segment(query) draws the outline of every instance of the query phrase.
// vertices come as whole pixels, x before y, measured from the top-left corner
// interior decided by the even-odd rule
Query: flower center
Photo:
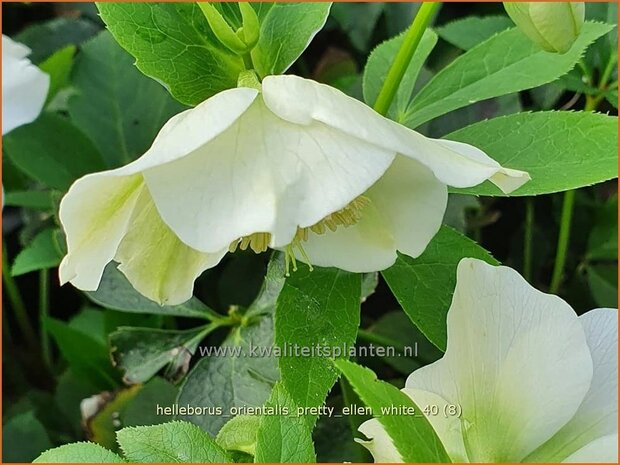
[[[307,240],[310,232],[321,235],[325,233],[327,229],[335,232],[339,226],[347,227],[356,224],[361,218],[364,207],[369,204],[370,200],[362,194],[342,209],[330,214],[312,226],[302,228],[298,227],[296,234],[292,241],[284,248],[286,267],[286,276],[289,276],[289,268],[292,263],[293,272],[297,270],[295,255],[296,248],[304,258],[312,271],[312,267],[304,249],[302,243]],[[238,249],[245,250],[249,248],[257,254],[266,251],[271,241],[271,233],[258,232],[241,238],[232,242],[229,247],[229,252],[234,252]]]

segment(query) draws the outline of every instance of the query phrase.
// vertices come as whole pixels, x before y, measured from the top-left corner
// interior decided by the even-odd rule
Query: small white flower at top
[[[215,266],[229,250],[249,248],[258,254],[270,248],[286,251],[287,268],[298,260],[318,266],[334,266],[354,273],[382,270],[394,264],[397,250],[413,257],[420,255],[441,225],[447,202],[447,186],[470,187],[489,179],[507,193],[519,187],[529,179],[527,173],[504,168],[476,147],[457,142],[431,139],[383,117],[364,104],[327,85],[294,76],[268,76],[260,88],[242,87],[224,91],[167,121],[151,147],[141,158],[123,168],[84,176],[73,185],[61,203],[60,218],[67,236],[68,252],[60,267],[60,279],[84,290],[97,290],[105,265],[114,259],[137,291],[159,303],[177,304],[191,298],[194,280],[206,269]]]
[[[458,265],[456,290],[447,317],[447,349],[443,358],[411,373],[402,392],[410,396],[420,410],[444,412],[444,406],[459,406],[461,416],[426,415],[453,462],[515,463],[520,462],[573,463],[618,462],[618,317],[616,309],[596,309],[579,316],[559,297],[543,293],[533,288],[515,271],[506,267],[495,267],[475,259],[463,259]],[[363,423],[359,430],[371,440],[361,442],[370,451],[377,462],[403,462],[402,457],[378,419],[373,419]]]

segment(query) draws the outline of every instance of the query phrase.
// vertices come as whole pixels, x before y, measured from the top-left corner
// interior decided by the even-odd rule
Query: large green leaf
[[[310,426],[302,415],[298,415],[297,406],[290,395],[280,382],[274,388],[272,393],[265,406],[271,408],[280,410],[274,414],[262,415],[257,435],[255,462],[262,463],[315,463],[316,459]]]
[[[68,444],[46,451],[37,458],[33,463],[126,463],[120,456],[97,444],[88,442],[80,442],[78,443]]]
[[[282,384],[290,394],[295,404],[301,407],[317,407],[322,405],[329,391],[339,376],[330,360],[329,356],[349,357],[345,348],[351,347],[355,342],[360,320],[361,275],[346,272],[333,268],[317,268],[311,271],[304,264],[286,280],[277,302],[275,322],[275,344],[283,350],[279,359]],[[334,353],[327,355],[318,353],[317,346]],[[309,417],[309,422],[313,423],[316,417]]]
[[[54,114],[43,114],[33,123],[19,127],[3,137],[3,152],[10,158],[11,162],[30,177],[50,187],[65,191],[78,178],[88,173],[105,169],[101,156],[92,143],[84,134],[67,120]]]
[[[374,49],[368,59],[363,76],[363,90],[365,102],[371,106],[375,103],[396,55],[404,40],[404,33],[394,38],[384,42]],[[392,119],[399,120],[403,117],[412,97],[413,90],[423,65],[437,43],[437,35],[431,30],[427,28],[406,70],[388,114]]]
[[[385,429],[399,453],[405,463],[450,463],[451,461],[435,431],[418,406],[405,394],[389,383],[378,380],[375,374],[369,369],[345,360],[335,360],[335,365],[346,377],[365,404],[372,409],[373,413]],[[388,413],[393,409],[398,412],[399,407],[403,413]]]
[[[273,345],[273,316],[276,300],[282,288],[284,280],[284,264],[281,256],[275,254],[270,263],[263,287],[258,297],[245,313],[242,324],[231,332],[221,346],[200,346],[197,355],[201,358],[189,374],[181,388],[178,400],[180,404],[200,405],[206,407],[221,407],[227,415],[230,408],[244,406],[259,407],[268,399],[273,386],[278,379],[277,361],[273,354],[255,351],[270,349]],[[193,422],[212,434],[216,434],[229,418],[222,416],[195,415],[180,418]]]
[[[114,364],[124,372],[124,381],[128,384],[141,383],[147,381],[165,366],[170,365],[165,376],[173,380],[177,380],[185,374],[191,358],[200,342],[212,328],[208,326],[181,331],[177,330],[165,330],[146,328],[122,327],[109,335],[111,356]]]
[[[131,462],[146,463],[170,463],[174,462],[189,463],[228,463],[232,461],[228,454],[206,433],[191,423],[176,421],[152,426],[127,427],[117,432],[117,440],[127,460]]]
[[[91,138],[101,153],[109,167],[114,167],[128,163],[146,151],[165,122],[184,107],[174,100],[160,84],[145,76],[134,67],[134,58],[119,46],[108,32],[104,31],[95,38],[84,45],[76,61],[72,76],[72,84],[76,92],[69,101],[69,111],[75,125]]]
[[[573,189],[594,184],[617,177],[618,121],[616,117],[590,112],[539,112],[515,114],[477,123],[447,135],[445,138],[469,143],[483,150],[490,156],[506,167],[525,170],[530,174],[531,180],[510,195],[523,196],[545,194]],[[454,191],[477,195],[506,195],[488,181],[478,186]]]
[[[339,24],[341,29],[347,34],[352,45],[362,52],[366,53],[369,47],[370,40],[380,17],[386,8],[386,4],[382,2],[335,2],[331,11],[331,17]]]
[[[427,247],[423,254],[416,259],[400,254],[395,264],[382,273],[394,295],[405,312],[411,320],[434,345],[445,351],[447,338],[446,317],[456,283],[456,271],[458,263],[462,258],[469,257],[477,258],[495,265],[499,264],[488,252],[471,240],[447,226],[443,226]]]
[[[306,48],[316,33],[322,28],[326,21],[330,10],[331,2],[273,2],[255,4],[255,8],[259,10],[259,15],[261,24],[260,37],[256,47],[252,50],[251,54],[254,67],[261,77],[271,74],[280,74],[287,70]]]
[[[465,53],[442,70],[415,96],[405,115],[400,122],[412,128],[443,114],[478,101],[536,87],[555,80],[573,68],[589,45],[595,40],[611,30],[612,26],[600,23],[586,23],[581,33],[569,51],[564,54],[546,53],[516,29],[507,30],[496,35]]]
[[[37,418],[33,410],[31,410],[18,414],[10,418],[3,424],[2,441],[2,463],[24,463],[29,462],[36,458],[42,452],[52,447],[52,444],[43,424]]]
[[[218,92],[236,86],[239,72],[244,69],[242,58],[229,52],[215,37],[204,15],[196,3],[192,2],[177,3],[155,2],[132,2],[126,3],[102,2],[97,4],[101,16],[108,28],[120,45],[136,58],[136,66],[145,74],[164,84],[175,98],[181,102],[190,105],[195,105]]]
[[[480,17],[470,16],[450,22],[436,29],[437,34],[443,39],[455,46],[464,50],[468,50],[487,40],[494,35],[509,28],[514,27],[514,24],[509,17],[502,15]]]
[[[110,263],[105,269],[97,291],[85,293],[92,301],[104,307],[124,312],[137,313],[157,314],[208,319],[209,315],[212,311],[205,305],[194,297],[182,304],[173,306],[160,305],[146,298],[136,291],[123,274],[116,268],[116,264]]]

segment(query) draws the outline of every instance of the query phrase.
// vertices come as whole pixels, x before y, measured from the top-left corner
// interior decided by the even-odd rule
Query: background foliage
[[[107,32],[94,4],[7,4],[3,5],[3,32],[32,48],[31,60],[51,75],[51,92],[41,118],[3,137],[2,170],[6,194],[3,215],[3,461],[31,461],[49,447],[87,439],[135,461],[168,461],[185,449],[174,437],[180,427],[188,440],[201,445],[199,455],[177,457],[195,461],[337,461],[369,461],[364,449],[352,440],[364,417],[303,417],[299,419],[178,415],[197,426],[173,423],[145,429],[174,419],[156,414],[154,406],[170,404],[231,407],[271,405],[311,406],[377,403],[377,397],[407,403],[396,389],[411,371],[439,358],[446,345],[445,317],[454,287],[456,264],[466,255],[519,269],[535,287],[548,291],[555,252],[562,198],[558,192],[578,187],[568,259],[560,293],[579,313],[596,306],[617,307],[617,185],[617,159],[617,105],[617,81],[616,4],[588,3],[588,22],[577,44],[565,55],[545,55],[513,29],[500,4],[444,4],[409,66],[388,116],[431,137],[446,137],[478,145],[503,164],[529,171],[534,179],[512,197],[504,197],[490,184],[452,192],[443,227],[419,259],[400,256],[395,266],[380,274],[355,275],[332,269],[301,269],[285,281],[280,257],[237,252],[198,279],[193,300],[176,307],[161,307],[137,294],[112,264],[107,268],[99,291],[84,294],[69,286],[59,287],[56,268],[65,250],[57,215],[58,202],[73,180],[89,172],[121,166],[142,154],[169,117],[234,84],[242,62],[224,52],[195,5],[104,4],[99,9],[111,32]],[[252,54],[260,75],[288,71],[329,84],[373,105],[392,59],[419,5],[404,3],[334,3],[324,26],[306,49],[307,36],[322,25],[329,6],[316,3],[310,10],[284,4],[258,7],[263,38]],[[348,362],[335,365],[323,358],[199,356],[198,347],[280,346],[289,340],[299,344],[418,345],[417,357],[357,358],[386,382],[368,390],[372,373]],[[85,456],[111,462],[121,458],[94,445],[87,451],[67,446],[54,459],[83,461]],[[440,446],[409,450],[403,442],[409,460],[440,460],[445,453]],[[299,34],[275,55],[270,32],[284,27]],[[418,424],[423,443],[434,444],[425,424]],[[222,6],[225,16],[235,22],[239,11]],[[574,112],[594,103],[600,114]],[[153,437],[163,444],[161,451],[147,448]],[[399,442],[398,431],[411,425],[389,424]],[[285,438],[282,431],[294,431],[295,442]],[[163,27],[175,40],[160,37]],[[127,17],[141,28],[127,27]]]

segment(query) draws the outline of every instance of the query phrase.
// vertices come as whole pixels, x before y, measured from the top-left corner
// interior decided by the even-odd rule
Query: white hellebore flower
[[[415,371],[409,377],[403,390],[422,409],[436,405],[441,413],[445,406],[460,406],[461,416],[428,415],[428,419],[454,462],[487,462],[504,463],[527,462],[617,462],[618,438],[617,422],[618,386],[618,322],[616,309],[595,309],[578,317],[570,306],[557,296],[545,294],[533,288],[515,271],[506,267],[494,267],[476,259],[463,259],[458,266],[456,289],[447,318],[448,342],[445,355],[438,361]],[[402,462],[402,458],[378,420],[373,419],[364,423],[359,430],[372,440],[362,443],[370,450],[377,462]]]
[[[6,134],[17,127],[34,121],[42,110],[48,91],[50,79],[48,75],[35,66],[26,58],[30,53],[30,49],[22,44],[16,42],[2,34],[2,134]]]
[[[439,228],[447,203],[447,185],[458,187],[474,186],[488,179],[507,192],[517,188],[529,179],[527,173],[506,169],[474,147],[463,143],[430,139],[381,116],[362,103],[328,86],[294,76],[271,76],[264,79],[261,91],[246,86],[225,91],[167,121],[149,150],[141,158],[120,169],[88,175],[76,181],[62,201],[59,215],[67,235],[68,253],[60,267],[61,280],[84,290],[96,290],[106,264],[112,260],[120,262],[119,268],[139,292],[160,303],[179,304],[191,296],[194,279],[205,269],[215,266],[229,250],[250,248],[257,253],[270,248],[285,250],[289,263],[297,258],[318,266],[333,266],[353,272],[379,271],[395,263],[397,250],[414,257],[419,255]]]

